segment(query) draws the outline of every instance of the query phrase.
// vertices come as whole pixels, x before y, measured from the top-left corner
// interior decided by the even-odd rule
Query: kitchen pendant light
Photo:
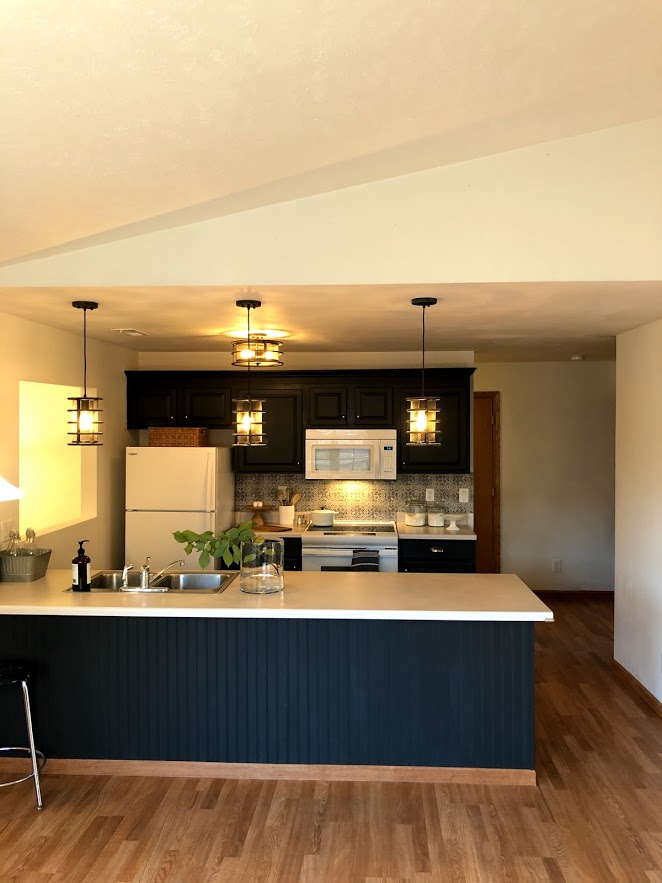
[[[103,445],[98,437],[103,434],[100,430],[102,411],[98,405],[103,401],[98,397],[88,396],[87,389],[87,348],[86,315],[87,311],[97,309],[99,303],[88,301],[75,301],[71,303],[74,308],[83,310],[83,365],[84,369],[83,384],[83,395],[79,397],[69,397],[68,401],[75,405],[69,409],[69,435],[75,437],[67,444],[77,446]]]
[[[407,397],[407,445],[439,445],[438,412],[439,397],[425,396],[425,309],[438,303],[436,298],[422,298],[412,298],[412,305],[422,307],[422,364],[421,395],[414,397]]]
[[[248,339],[234,341],[232,346],[233,366],[258,368],[278,366],[283,366],[282,354],[282,341],[268,339],[262,334],[254,334]]]
[[[247,397],[233,400],[235,419],[234,446],[264,446],[266,442],[263,425],[264,409],[264,399],[254,399],[251,394],[251,379],[250,370],[254,362],[252,356],[247,356],[246,361],[241,363],[247,367]],[[236,343],[246,345],[249,350],[251,341],[250,326],[250,310],[261,306],[261,302],[254,300],[240,300],[236,302],[236,306],[247,310],[247,339]]]

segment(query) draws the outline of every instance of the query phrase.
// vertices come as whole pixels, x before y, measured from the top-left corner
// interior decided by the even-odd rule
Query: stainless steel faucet
[[[150,555],[145,560],[145,561],[140,570],[140,590],[147,590],[168,570],[176,565],[183,567],[185,563],[185,559],[177,559],[172,562],[163,568],[155,575],[151,575],[149,563],[150,561]]]
[[[125,564],[122,570],[122,587],[123,589],[128,587],[128,572],[133,569],[133,564]]]

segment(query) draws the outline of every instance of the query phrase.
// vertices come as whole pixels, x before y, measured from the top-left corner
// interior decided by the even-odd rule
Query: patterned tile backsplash
[[[235,509],[239,510],[256,500],[275,505],[277,501],[277,486],[283,485],[302,494],[296,510],[303,511],[324,507],[337,510],[339,519],[369,519],[394,518],[397,511],[405,511],[407,501],[414,499],[425,499],[425,488],[434,488],[435,502],[442,504],[447,513],[467,513],[473,511],[473,477],[469,474],[441,474],[401,475],[394,481],[341,481],[307,480],[297,474],[236,474]],[[469,503],[458,503],[459,488],[469,488]]]

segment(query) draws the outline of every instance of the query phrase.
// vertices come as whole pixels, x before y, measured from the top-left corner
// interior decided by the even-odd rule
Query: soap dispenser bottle
[[[91,559],[86,553],[83,544],[89,542],[89,540],[80,540],[79,547],[77,555],[72,560],[72,591],[90,591],[91,563]]]

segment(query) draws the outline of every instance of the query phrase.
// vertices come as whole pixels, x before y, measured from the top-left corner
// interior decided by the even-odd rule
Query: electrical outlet
[[[555,573],[561,573],[562,571],[562,560],[560,559],[553,559],[552,562],[552,571]]]
[[[425,494],[425,498],[426,502],[434,502],[435,495],[434,492],[434,488],[426,488]]]
[[[459,488],[459,503],[469,503],[469,488]]]
[[[7,520],[0,522],[0,541],[8,540],[9,536],[9,533],[12,528],[12,520]]]

